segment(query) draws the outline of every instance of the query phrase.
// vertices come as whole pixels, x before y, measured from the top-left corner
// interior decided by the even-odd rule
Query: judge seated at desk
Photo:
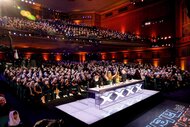
[[[101,76],[100,78],[99,74],[95,73],[97,74],[94,74],[93,81],[92,80],[92,85],[90,87],[94,88],[92,87],[98,87],[103,86],[103,82]]]
[[[118,75],[118,68],[116,69],[116,73],[113,76],[111,71],[109,71],[106,69],[106,72],[104,76],[107,81],[107,83],[109,85],[113,83],[113,79]],[[118,78],[118,77],[117,77]],[[118,80],[118,79],[117,80]]]

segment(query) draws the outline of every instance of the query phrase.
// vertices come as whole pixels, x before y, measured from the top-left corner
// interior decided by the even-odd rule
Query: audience
[[[172,88],[177,88],[182,86],[186,84],[190,81],[190,73],[187,71],[182,71],[179,67],[175,66],[155,67],[151,65],[130,64],[103,62],[102,61],[96,62],[91,62],[80,63],[76,62],[61,62],[56,66],[54,65],[38,67],[32,67],[28,68],[24,67],[10,67],[5,69],[4,75],[11,83],[16,84],[16,89],[25,89],[27,97],[36,99],[45,104],[51,97],[55,95],[54,99],[59,99],[59,98],[77,95],[81,95],[81,93],[85,91],[89,87],[93,87],[105,85],[114,83],[125,82],[126,80],[137,79],[141,79],[145,80],[147,86],[154,87],[154,81],[158,84],[162,84],[162,87],[167,89]]]
[[[9,30],[17,30],[25,32],[29,32],[33,35],[39,35],[43,37],[50,35],[62,35],[67,38],[70,39],[81,39],[86,40],[86,39],[90,41],[97,40],[93,42],[97,42],[99,40],[108,40],[127,41],[133,41],[133,42],[137,41],[141,41],[145,38],[143,38],[137,35],[128,33],[123,33],[116,31],[108,29],[106,29],[98,27],[93,27],[82,25],[77,25],[73,23],[61,20],[43,19],[34,21],[30,21],[30,20],[13,17],[9,17],[5,16],[4,17],[0,17],[0,26],[1,26]]]
[[[38,21],[32,21],[24,19],[13,17],[9,17],[5,16],[1,18],[0,19],[0,23],[1,21],[0,25],[10,30],[20,30],[36,33],[43,35],[47,35],[48,34],[53,35],[51,34],[56,34],[56,29],[54,29],[50,24],[49,26],[48,22]]]
[[[84,38],[93,39],[110,40],[131,41],[140,40],[140,42],[143,38],[134,34],[126,33],[121,33],[121,32],[108,29],[106,29],[98,27],[93,27],[82,25],[77,25],[73,23],[69,22],[65,22],[60,20],[48,20],[49,23],[56,28],[59,32],[59,34],[64,34],[67,38],[71,39],[74,38]]]

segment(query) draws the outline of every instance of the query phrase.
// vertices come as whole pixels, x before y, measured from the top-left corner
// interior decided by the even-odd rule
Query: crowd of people
[[[118,31],[112,30],[109,29],[92,26],[88,26],[83,24],[82,25],[78,25],[74,23],[66,21],[58,20],[45,20],[48,22],[54,27],[57,29],[59,34],[64,34],[66,37],[71,38],[86,38],[93,39],[108,40],[112,40],[129,41],[133,41],[140,40],[145,39],[137,35],[129,33],[122,33]]]
[[[114,83],[124,82],[127,80],[136,79],[140,79],[145,80],[145,87],[155,88],[155,82],[158,86],[160,84],[163,89],[174,89],[182,86],[189,85],[190,79],[190,73],[187,71],[182,71],[179,67],[175,66],[155,67],[151,65],[131,64],[115,63],[99,61],[94,61],[90,62],[81,63],[75,62],[62,62],[57,65],[53,65],[38,67],[32,67],[28,68],[24,67],[10,67],[5,69],[4,74],[7,79],[11,83],[16,85],[16,89],[24,88],[26,90],[25,94],[29,97],[32,97],[39,100],[40,102],[45,103],[52,97],[47,95],[55,95],[55,99],[71,96],[80,95],[84,92],[90,87],[97,87]]]
[[[67,38],[72,39],[82,39],[108,40],[126,41],[130,42],[131,41],[135,42],[136,41],[141,41],[146,39],[140,36],[130,33],[122,33],[118,31],[102,28],[98,27],[94,27],[83,25],[77,25],[77,24],[62,20],[44,19],[33,21],[25,19],[13,17],[9,17],[5,16],[4,17],[0,17],[0,26],[10,30],[21,30],[29,32],[31,32],[31,34],[35,33],[34,35],[38,34],[39,35],[43,36],[54,35],[62,35]]]
[[[33,21],[25,19],[15,17],[11,17],[3,16],[5,17],[0,17],[0,26],[7,28],[5,29],[14,30],[21,30],[33,33],[35,33],[43,35],[47,35],[50,34],[48,35],[56,34],[56,29],[47,22],[45,22],[41,20]]]
[[[134,34],[128,33],[122,33],[118,31],[108,29],[97,27],[94,26],[94,27],[83,25],[79,25],[69,22],[67,22],[59,20],[49,20],[47,21],[59,31],[59,34],[64,34],[66,37],[71,38],[71,37],[78,38],[86,38],[86,37],[90,39],[94,39],[109,40],[117,40],[126,41],[130,41],[134,40],[134,41],[139,39],[140,40],[143,38]]]

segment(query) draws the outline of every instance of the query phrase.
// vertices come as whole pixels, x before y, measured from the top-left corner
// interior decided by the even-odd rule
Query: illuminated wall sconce
[[[137,59],[137,62],[140,64],[142,64],[142,59]]]
[[[185,70],[186,68],[186,59],[182,59],[181,58],[180,63],[181,70]]]
[[[125,53],[123,53],[123,57],[126,58],[127,56],[127,54]]]
[[[123,61],[124,64],[127,64],[128,62],[127,58],[126,60],[125,58]]]
[[[78,25],[81,23],[81,20],[74,20],[74,23]]]
[[[160,66],[159,65],[159,59],[153,59],[153,65],[156,67]]]
[[[126,30],[125,26],[122,26],[121,29],[121,33],[123,33],[123,35],[126,31]]]
[[[86,56],[87,52],[81,52],[77,53],[79,54],[79,61],[81,62],[85,62],[86,60]]]
[[[111,55],[112,59],[115,59],[116,55],[116,53],[112,53]]]
[[[55,57],[56,62],[57,61],[61,61],[62,59],[62,58],[61,54],[57,53]]]
[[[42,56],[43,56],[43,60],[48,61],[49,59],[49,54],[47,53],[43,53]]]
[[[81,62],[85,62],[86,60],[86,56],[87,55],[83,54],[81,56]]]
[[[34,53],[28,52],[26,53],[25,54],[25,58],[27,59],[31,59],[31,55]]]
[[[101,53],[101,60],[105,60],[106,58],[106,53]]]

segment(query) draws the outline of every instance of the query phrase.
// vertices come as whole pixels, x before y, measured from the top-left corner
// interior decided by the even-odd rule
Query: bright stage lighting
[[[8,5],[12,3],[10,2],[14,3],[12,1],[14,0],[0,0],[0,18],[2,15],[2,8],[7,6]]]
[[[10,3],[14,0],[0,0],[1,5],[3,3]]]
[[[21,10],[20,13],[21,15],[29,19],[30,20],[36,20],[36,17],[30,13],[30,12],[25,10]]]

